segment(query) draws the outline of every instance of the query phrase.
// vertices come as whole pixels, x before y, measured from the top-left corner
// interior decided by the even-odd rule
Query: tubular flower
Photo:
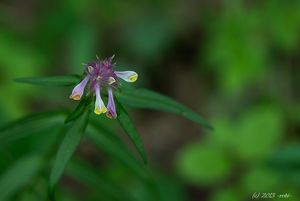
[[[90,76],[88,75],[77,85],[76,85],[72,92],[71,96],[70,94],[70,99],[76,100],[80,100],[84,92],[84,89],[89,80]]]
[[[97,83],[95,87],[95,93],[96,97],[95,106],[94,113],[98,115],[103,114],[101,113],[105,113],[107,112],[107,108],[106,108],[102,99],[101,98],[100,91],[100,87],[98,83]]]
[[[108,112],[107,110],[106,116],[109,118],[116,118],[117,116],[115,105],[113,95],[112,88],[108,88],[108,102],[107,106]]]
[[[108,118],[116,118],[117,114],[113,95],[113,91],[117,89],[119,85],[118,77],[128,82],[134,82],[138,79],[138,74],[133,71],[114,71],[115,63],[112,63],[114,56],[111,57],[103,60],[100,60],[98,57],[96,60],[85,65],[85,70],[84,72],[85,76],[83,80],[79,84],[75,86],[70,97],[71,99],[76,100],[80,100],[82,97],[86,87],[89,95],[95,95],[96,97],[94,113],[98,115],[105,113]],[[108,93],[108,102],[106,108],[101,96],[101,92],[106,89]]]

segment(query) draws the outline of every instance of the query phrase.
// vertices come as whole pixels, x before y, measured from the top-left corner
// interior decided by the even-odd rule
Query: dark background
[[[139,73],[139,79],[134,86],[148,88],[169,96],[193,109],[213,124],[215,131],[209,131],[192,122],[175,115],[147,110],[134,110],[130,111],[144,144],[150,162],[149,167],[159,178],[156,184],[161,191],[161,200],[210,200],[217,201],[250,200],[254,192],[283,194],[287,193],[291,195],[290,200],[299,200],[300,174],[300,147],[299,143],[300,121],[299,85],[300,81],[300,1],[267,0],[261,1],[223,0],[155,0],[151,1],[93,0],[61,0],[45,1],[31,0],[25,1],[17,0],[5,1],[1,0],[0,5],[0,125],[32,112],[74,107],[75,103],[68,99],[72,88],[42,88],[14,83],[13,79],[17,77],[65,75],[74,73],[81,74],[83,69],[82,64],[95,59],[96,53],[101,59],[115,54],[118,70],[133,70]],[[128,170],[98,150],[88,140],[83,140],[76,154],[80,158],[94,167],[108,179],[122,186],[142,200],[152,199],[141,190],[145,182],[132,176]],[[0,154],[0,173],[8,170],[13,163],[26,153],[36,151],[47,138],[39,136],[2,147]],[[65,175],[60,186],[61,200],[111,200],[103,197],[100,189],[87,187]],[[10,200],[35,200],[46,195],[47,176],[41,176],[30,186],[41,186],[20,188],[19,194]]]

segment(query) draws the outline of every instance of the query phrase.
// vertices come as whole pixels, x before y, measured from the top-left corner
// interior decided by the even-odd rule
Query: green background
[[[111,195],[123,195],[122,191],[129,192],[136,200],[195,201],[201,200],[218,201],[251,200],[253,193],[273,193],[277,195],[288,193],[291,200],[300,200],[300,139],[300,0],[266,0],[260,1],[224,0],[147,0],[136,1],[132,0],[69,0],[37,1],[5,0],[0,2],[0,125],[33,112],[57,110],[62,108],[73,109],[76,103],[68,99],[72,88],[44,88],[14,83],[13,79],[19,77],[66,75],[75,73],[82,74],[83,64],[95,59],[96,53],[101,59],[115,54],[118,70],[133,70],[139,73],[139,80],[132,86],[148,88],[167,95],[188,106],[208,120],[215,127],[213,132],[178,116],[147,110],[134,110],[130,112],[144,144],[149,160],[147,167],[155,179],[150,181],[135,170],[125,166],[112,156],[104,153],[84,138],[76,153],[74,167],[79,163],[89,164],[95,175],[89,175],[94,182],[85,183],[72,177],[72,172],[78,176],[82,172],[76,168],[61,179],[58,195],[61,200],[109,201],[120,199]],[[56,146],[55,135],[38,132],[33,136],[11,142],[2,142],[0,150],[0,194],[10,194],[8,200],[17,201],[46,200],[49,168],[37,174],[42,159],[33,157],[23,162],[23,158],[33,153],[43,151],[53,142]],[[100,121],[120,133],[111,120],[94,116]],[[25,184],[19,184],[20,178],[34,178]],[[108,182],[119,187],[109,186],[111,194],[105,190]],[[14,170],[21,175],[8,175],[9,170]],[[4,186],[17,186],[13,192]],[[19,163],[28,168],[18,169]],[[58,133],[55,129],[48,132]]]

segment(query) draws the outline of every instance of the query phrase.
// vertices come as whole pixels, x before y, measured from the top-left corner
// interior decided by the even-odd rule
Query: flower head
[[[96,97],[94,113],[99,115],[106,112],[106,116],[110,118],[116,118],[117,114],[114,100],[113,95],[113,91],[117,89],[119,85],[118,77],[128,82],[134,82],[138,79],[138,74],[133,71],[115,71],[114,69],[115,65],[112,61],[114,57],[113,55],[112,57],[101,60],[98,57],[96,60],[85,65],[85,70],[84,72],[85,76],[83,80],[79,84],[75,86],[70,97],[71,99],[76,100],[80,100],[82,97],[86,87],[90,95],[95,95]],[[101,97],[101,92],[106,89],[108,93],[108,103],[106,108]]]

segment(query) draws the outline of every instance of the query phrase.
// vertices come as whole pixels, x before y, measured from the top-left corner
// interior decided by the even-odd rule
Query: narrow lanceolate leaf
[[[118,104],[119,113],[118,116],[118,120],[121,126],[129,137],[139,153],[145,163],[147,163],[147,160],[143,145],[141,139],[128,114],[124,107],[120,104]]]
[[[89,113],[89,109],[85,109],[84,113],[72,123],[68,129],[64,138],[61,144],[57,153],[56,158],[54,162],[54,165],[51,172],[49,184],[49,192],[51,197],[54,198],[54,188],[57,183],[62,175],[67,164],[80,142],[81,138],[83,135],[85,131],[87,125]]]
[[[19,191],[24,187],[29,184],[32,180],[39,172],[43,167],[44,161],[40,156],[28,156],[30,157],[26,157],[19,160],[14,164],[5,172],[0,175],[0,199],[1,201],[12,200],[9,198]]]
[[[173,113],[178,114],[199,124],[206,127],[206,128],[213,129],[213,128],[206,120],[196,113],[192,111],[192,110],[170,98],[155,92],[149,90],[143,89],[138,89],[134,90],[124,90],[115,94],[117,96],[119,101],[124,104],[134,108],[140,108],[151,109]]]
[[[78,162],[71,162],[66,171],[66,173],[84,184],[90,187],[95,189],[101,196],[101,197],[105,197],[108,200],[124,201],[124,200],[128,201],[132,201],[136,200],[130,193],[111,181],[105,178],[105,175],[95,169],[88,164],[81,161],[82,162],[76,161]]]
[[[37,113],[21,118],[18,120],[9,123],[0,127],[0,144],[2,144],[15,140],[26,137],[27,136],[35,134],[43,133],[44,130],[50,129],[54,126],[60,125],[65,116],[64,111],[57,111],[53,112],[43,112]]]
[[[71,114],[66,118],[65,123],[67,123],[73,121],[79,117],[84,111],[87,106],[91,103],[91,99],[87,97],[86,97],[82,99],[77,106],[73,112],[71,112]]]
[[[145,166],[144,166],[136,160],[133,155],[125,145],[120,140],[115,138],[119,138],[115,135],[117,134],[112,133],[102,126],[99,127],[99,121],[97,124],[92,122],[88,125],[87,132],[88,136],[93,144],[103,152],[107,154],[111,157],[115,159],[135,174],[142,179],[147,179],[149,178],[147,170]]]
[[[72,86],[76,84],[80,81],[81,76],[79,75],[67,75],[65,76],[61,76],[43,77],[32,77],[18,78],[14,80],[17,82],[24,83],[28,84],[46,86]]]

